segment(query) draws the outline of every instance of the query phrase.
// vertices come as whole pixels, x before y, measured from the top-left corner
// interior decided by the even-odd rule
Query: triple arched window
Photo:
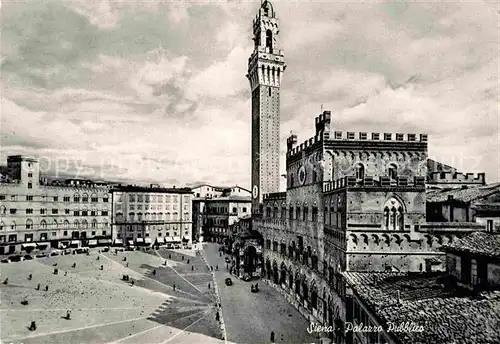
[[[385,203],[384,208],[384,219],[383,228],[389,230],[404,230],[404,208],[402,204],[396,198],[391,198]]]

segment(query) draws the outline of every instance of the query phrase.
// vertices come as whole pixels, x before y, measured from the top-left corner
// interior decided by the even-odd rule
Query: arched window
[[[404,208],[400,201],[394,198],[390,198],[384,205],[384,220],[383,227],[387,230],[404,230]]]
[[[363,180],[365,176],[365,169],[363,164],[359,163],[355,165],[355,171],[356,179],[359,180]]]
[[[142,213],[137,213],[137,221],[142,221]]]
[[[82,202],[88,202],[88,196],[85,192],[82,196]]]
[[[393,163],[388,166],[388,168],[387,173],[390,179],[393,180],[397,179],[397,173],[398,175],[397,166]]]
[[[6,207],[4,206],[0,206],[0,215],[5,215],[6,213]]]
[[[76,203],[78,203],[80,201],[80,197],[78,193],[77,192],[74,196],[74,200],[72,200]]]
[[[70,225],[69,221],[67,220],[65,220],[64,223],[64,229],[69,229]]]
[[[109,225],[107,221],[105,220],[103,223],[103,227],[106,228],[108,228]]]
[[[80,227],[79,221],[77,220],[75,220],[74,223],[74,228],[77,229]]]
[[[16,229],[16,223],[17,222],[13,221],[11,223],[11,229],[14,230]]]
[[[269,28],[266,32],[266,48],[268,48],[270,53],[273,53],[272,35],[272,32]]]
[[[33,229],[33,221],[31,219],[27,219],[26,222],[26,227],[27,231],[29,229]]]
[[[45,220],[42,220],[40,223],[40,228],[45,230],[46,228],[47,230],[47,224]]]
[[[134,221],[135,219],[135,214],[134,212],[130,212],[129,215],[129,219],[130,221]]]
[[[57,219],[56,221],[55,219],[53,224],[55,229],[59,228],[58,227],[58,224]]]
[[[85,230],[86,229],[88,228],[88,224],[87,220],[83,220],[82,222],[82,226]]]
[[[92,228],[97,228],[97,220],[95,219],[93,219],[91,225]]]
[[[5,225],[4,226],[4,222],[2,221],[0,221],[0,230],[3,230]]]

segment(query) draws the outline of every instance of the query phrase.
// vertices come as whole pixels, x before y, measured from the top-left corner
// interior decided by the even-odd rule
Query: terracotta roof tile
[[[443,250],[450,250],[464,252],[468,252],[477,254],[489,257],[500,257],[500,233],[475,232],[471,234],[459,239],[455,242],[448,245],[442,247]]]
[[[440,273],[424,273],[420,274],[398,273],[378,273],[346,272],[344,274],[357,295],[372,309],[383,322],[391,322],[397,324],[411,322],[424,327],[424,332],[391,332],[404,344],[467,343],[500,344],[500,295],[498,291],[481,294],[478,298],[450,289],[445,289],[437,283],[437,278],[446,274]],[[398,290],[400,297],[398,302]]]

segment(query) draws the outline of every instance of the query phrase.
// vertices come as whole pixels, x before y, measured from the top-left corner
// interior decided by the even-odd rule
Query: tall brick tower
[[[278,192],[280,183],[280,168],[279,164],[280,154],[280,92],[281,78],[286,68],[283,54],[279,47],[279,22],[273,7],[270,1],[265,0],[262,4],[256,17],[253,22],[253,32],[254,50],[249,59],[247,77],[250,81],[252,97],[252,212],[258,211],[263,195],[267,193]]]

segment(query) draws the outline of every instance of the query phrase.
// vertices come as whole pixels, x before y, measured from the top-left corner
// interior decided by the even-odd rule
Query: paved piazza
[[[245,282],[228,273],[225,268],[224,256],[220,257],[217,244],[206,244],[204,251],[208,263],[214,267],[218,265],[219,270],[214,272],[219,289],[223,313],[223,317],[225,322],[228,341],[236,343],[270,343],[270,334],[274,330],[276,343],[318,343],[319,339],[312,336],[306,331],[310,323],[294,308],[289,304],[280,293],[263,282],[258,283],[260,293],[251,293],[251,284],[259,281]],[[224,281],[229,276],[233,282],[233,286],[226,286]]]
[[[57,256],[0,265],[1,283],[8,277],[8,285],[0,284],[1,301],[0,299],[1,343],[51,343],[222,343],[222,332],[215,318],[215,297],[212,289],[208,290],[208,282],[212,283],[212,276],[202,259],[192,251],[172,251],[164,250],[143,252],[133,251],[99,254],[95,248],[88,256],[84,254]],[[37,331],[29,331],[30,321],[36,321]],[[129,276],[134,285],[121,279],[124,274]],[[71,320],[63,319],[69,309],[71,313]],[[55,268],[60,269],[57,275],[52,274]],[[42,290],[35,290],[39,282]],[[26,298],[28,305],[20,304]],[[28,274],[32,274],[32,280],[28,280]],[[175,282],[176,290],[172,290]],[[162,264],[167,260],[167,266]]]
[[[212,275],[201,256],[192,251],[151,250],[146,252],[136,251],[98,253],[96,248],[89,255],[81,254],[49,257],[0,265],[1,283],[8,277],[8,284],[0,284],[1,297],[0,302],[1,342],[20,344],[98,343],[149,344],[172,343],[224,343],[223,333],[215,319],[216,305]],[[221,299],[223,317],[228,337],[226,343],[269,343],[271,330],[275,332],[276,343],[304,343],[316,341],[306,331],[308,323],[278,292],[263,283],[259,283],[260,292],[256,294],[250,292],[250,282],[243,282],[225,271],[224,257],[219,257],[218,246],[206,243],[203,254],[210,265],[220,267],[214,273]],[[224,284],[225,277],[231,277],[234,284],[229,287]],[[31,321],[36,321],[37,328],[34,332],[28,329]],[[123,275],[128,275],[135,285],[122,280]],[[66,311],[71,311],[71,319],[65,319]],[[53,274],[55,268],[59,269],[57,276]],[[32,274],[32,280],[28,280],[28,274]],[[28,305],[20,304],[27,299]],[[35,290],[39,283],[41,290]]]

